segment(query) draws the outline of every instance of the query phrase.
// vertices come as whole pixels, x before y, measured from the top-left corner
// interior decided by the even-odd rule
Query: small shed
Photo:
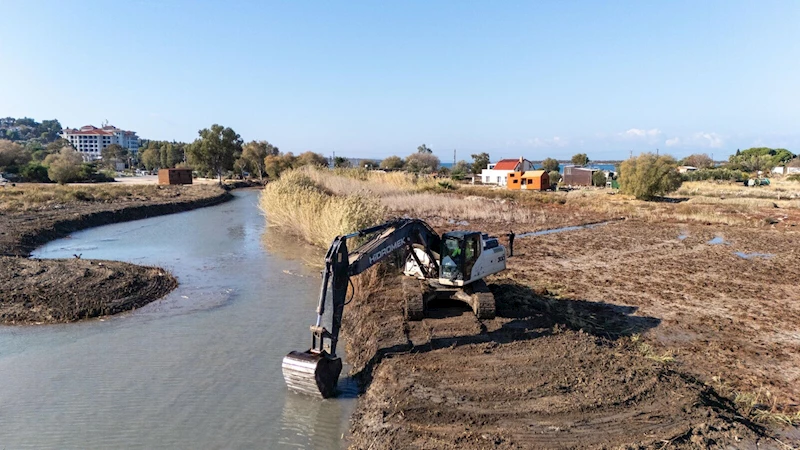
[[[563,184],[569,186],[592,186],[593,182],[592,181],[594,172],[599,171],[597,168],[589,168],[574,166],[565,166],[562,182]]]
[[[168,169],[160,169],[158,172],[158,185],[171,185],[192,184],[192,170],[187,168],[170,168]]]
[[[534,171],[518,172],[512,172],[508,174],[507,187],[510,190],[545,190],[550,188],[549,174],[543,170],[532,170]]]

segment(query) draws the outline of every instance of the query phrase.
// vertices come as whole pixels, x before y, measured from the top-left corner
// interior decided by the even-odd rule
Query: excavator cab
[[[444,285],[463,286],[505,269],[505,248],[499,245],[496,238],[492,238],[483,233],[471,231],[455,231],[446,233],[442,237],[442,246],[439,282]]]
[[[480,233],[474,232],[452,232],[443,234],[441,257],[442,257],[441,266],[440,278],[453,282],[459,281],[463,282],[471,279],[470,273],[476,261],[480,254]]]

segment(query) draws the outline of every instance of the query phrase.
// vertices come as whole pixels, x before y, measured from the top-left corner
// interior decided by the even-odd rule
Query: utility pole
[[[456,162],[456,149],[454,149],[453,160],[453,166],[455,166]]]

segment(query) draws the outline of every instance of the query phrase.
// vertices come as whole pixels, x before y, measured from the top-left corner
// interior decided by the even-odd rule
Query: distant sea
[[[585,167],[593,168],[597,168],[601,170],[616,171],[614,164],[590,164]],[[357,158],[348,158],[353,166],[356,167],[360,163],[361,159]],[[440,166],[448,169],[452,168],[453,164],[452,162],[442,162]],[[559,170],[562,174],[565,166],[563,162],[560,166]],[[541,169],[541,164],[534,164],[534,169]],[[376,161],[380,161],[380,159],[373,159]]]
[[[608,171],[612,171],[612,172],[616,171],[614,164],[590,164],[585,167],[592,168],[597,168],[601,170]],[[449,169],[453,167],[453,163],[451,162],[447,163],[441,163],[441,166]],[[562,174],[564,169],[565,164],[561,163],[559,170]],[[541,169],[542,165],[540,164],[534,164],[534,169]]]

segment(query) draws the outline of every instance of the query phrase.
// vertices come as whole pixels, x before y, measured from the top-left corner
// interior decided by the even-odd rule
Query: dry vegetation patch
[[[170,201],[182,196],[190,198],[200,198],[206,196],[220,195],[221,191],[219,187],[210,185],[176,186],[141,185],[117,185],[108,183],[93,185],[89,184],[75,185],[66,185],[22,183],[15,186],[8,186],[0,188],[0,211],[7,213],[30,211],[65,207],[71,205],[82,205],[90,203],[129,203],[166,200]]]

